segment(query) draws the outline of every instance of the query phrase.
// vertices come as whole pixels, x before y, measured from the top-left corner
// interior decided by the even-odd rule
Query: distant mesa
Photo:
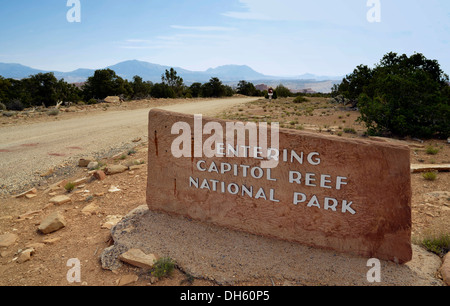
[[[245,65],[225,65],[214,68],[210,68],[205,71],[193,71],[177,67],[173,67],[183,79],[185,84],[189,85],[195,82],[207,82],[213,77],[219,78],[222,82],[228,85],[235,85],[241,80],[251,81],[258,84],[275,87],[281,83],[294,91],[303,90],[307,89],[316,92],[330,92],[333,85],[340,82],[344,76],[318,76],[311,74],[307,74],[291,77],[270,76],[260,73]],[[95,73],[95,69],[77,69],[70,72],[48,71],[41,70],[15,63],[0,63],[0,75],[5,78],[22,79],[40,73],[44,73],[53,72],[58,79],[63,79],[69,83],[73,83],[80,85]],[[161,82],[161,76],[164,72],[172,67],[136,60],[128,60],[111,66],[105,67],[114,70],[116,74],[123,78],[131,81],[135,75],[141,76],[144,81]]]

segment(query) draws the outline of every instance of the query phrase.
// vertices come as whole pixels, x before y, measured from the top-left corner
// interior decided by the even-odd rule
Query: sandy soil
[[[69,285],[66,276],[69,269],[66,262],[73,257],[81,261],[81,285],[115,286],[128,275],[138,276],[138,280],[131,284],[146,286],[150,285],[165,286],[190,285],[193,280],[193,285],[214,286],[221,283],[221,279],[213,274],[215,270],[229,273],[241,265],[241,270],[251,276],[238,278],[234,285],[326,285],[333,284],[354,285],[347,277],[363,271],[367,272],[367,267],[359,267],[352,272],[345,272],[356,259],[349,257],[303,248],[304,252],[313,252],[319,258],[330,260],[338,258],[337,262],[321,262],[320,274],[314,274],[314,267],[319,261],[310,261],[309,277],[302,274],[292,274],[287,269],[301,246],[288,244],[279,250],[269,246],[283,244],[277,240],[269,241],[240,233],[229,233],[230,237],[240,237],[254,241],[258,247],[254,249],[247,247],[246,252],[252,256],[238,256],[234,249],[221,259],[228,259],[234,263],[227,271],[227,265],[210,268],[216,263],[208,261],[219,255],[216,249],[194,244],[189,245],[194,249],[204,249],[204,258],[197,259],[201,264],[196,268],[189,265],[184,257],[180,257],[179,267],[172,276],[155,282],[147,271],[127,265],[113,272],[102,268],[99,255],[112,244],[111,231],[102,227],[109,215],[125,216],[132,210],[144,204],[147,173],[146,161],[147,147],[146,131],[137,134],[126,133],[125,143],[134,150],[116,148],[108,153],[117,156],[101,156],[102,152],[95,156],[105,165],[145,163],[136,169],[108,177],[103,181],[89,180],[69,194],[62,187],[47,190],[51,184],[64,179],[71,181],[88,176],[87,169],[77,167],[75,159],[87,153],[80,152],[64,167],[59,168],[59,162],[43,167],[53,167],[57,170],[43,178],[33,173],[32,183],[38,187],[36,198],[15,198],[10,195],[0,195],[0,234],[11,233],[18,235],[17,241],[9,247],[0,248],[0,285],[12,286],[35,285],[51,285],[62,286]],[[311,103],[299,106],[283,100],[275,106],[260,102],[237,105],[217,116],[232,119],[278,121],[286,127],[310,129],[320,133],[329,133],[337,135],[342,131],[341,137],[363,137],[364,127],[355,121],[358,116],[357,112],[334,107],[319,99],[314,99]],[[426,236],[447,231],[450,227],[449,197],[440,198],[441,192],[450,192],[450,173],[439,173],[435,181],[425,181],[421,174],[412,174],[413,199],[412,203],[413,223],[413,240],[418,244]],[[411,144],[411,163],[450,163],[450,147],[445,141],[431,140],[423,143],[407,138],[406,143]],[[410,270],[421,269],[421,279],[425,285],[441,285],[440,277],[436,267],[440,262],[440,258],[415,247],[415,254],[423,265]],[[61,211],[67,221],[67,227],[48,235],[42,235],[36,230],[41,220],[56,210]],[[48,118],[2,118],[4,128],[25,127]],[[94,116],[74,112],[61,114],[58,120],[84,119],[88,123]],[[71,202],[59,206],[49,205],[49,200],[55,195],[70,195]],[[32,246],[35,251],[29,261],[19,263],[20,252]],[[411,285],[397,280],[405,275],[387,272],[391,284]],[[163,242],[169,228],[162,225],[154,230]],[[428,155],[425,149],[430,144],[440,149],[436,155]],[[208,226],[204,231],[216,234],[221,230]],[[382,265],[388,272],[396,268],[387,262]],[[121,191],[112,193],[107,191],[114,185]],[[357,134],[343,132],[345,128],[353,128]],[[127,110],[122,115],[134,111],[123,106],[113,106]],[[190,256],[195,253],[186,248],[182,253]],[[268,253],[264,256],[253,256],[255,251],[260,255],[265,249]],[[148,113],[148,102],[141,102],[144,109]],[[209,240],[210,245],[221,245],[216,240]],[[102,114],[105,110],[91,110],[95,114]],[[167,251],[175,257],[178,250]],[[275,261],[266,265],[267,257]],[[260,258],[261,262],[255,263],[255,257]],[[172,222],[190,222],[184,219]],[[5,130],[0,128],[1,138]],[[8,173],[14,173],[13,169],[8,169]],[[208,269],[198,269],[207,265]],[[87,206],[93,210],[86,211]]]

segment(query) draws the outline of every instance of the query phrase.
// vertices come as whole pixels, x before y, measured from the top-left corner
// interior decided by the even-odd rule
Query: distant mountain
[[[298,77],[294,77],[294,78],[302,80],[309,80],[322,81],[337,80],[341,81],[345,76],[321,76],[313,74],[307,73],[305,74],[299,75]]]
[[[207,82],[212,77],[216,77],[225,83],[230,84],[235,84],[241,80],[252,81],[257,81],[263,83],[280,84],[282,80],[292,83],[296,83],[297,87],[306,84],[310,85],[318,82],[342,80],[342,77],[336,77],[318,76],[311,74],[305,74],[295,77],[286,77],[268,76],[254,70],[250,67],[245,65],[225,65],[203,71],[192,71],[177,67],[173,67],[184,80],[185,84],[189,85],[195,82]],[[0,63],[0,76],[7,78],[23,79],[38,73],[42,73],[53,72],[58,79],[63,79],[67,82],[72,83],[83,82],[87,80],[90,76],[94,75],[95,69],[78,69],[70,72],[46,71],[36,69],[18,64],[14,64]],[[143,78],[144,81],[161,82],[161,77],[163,73],[172,67],[135,60],[130,60],[106,67],[115,71],[117,75],[127,80],[131,80],[137,75]],[[309,86],[306,88],[311,88],[315,86]]]
[[[248,66],[244,65],[226,65],[224,66],[220,66],[216,68],[212,68],[208,69],[205,73],[210,76],[217,77],[224,81],[236,81],[239,76],[241,78],[238,80],[255,80],[271,78],[269,77],[257,72]]]
[[[170,69],[171,67],[140,61],[135,60],[131,60],[118,63],[118,64],[106,67],[116,72],[116,74],[123,78],[132,81],[133,77],[137,75],[143,78],[144,81],[161,82],[161,76],[165,71],[166,69]],[[174,67],[179,76],[184,69]]]
[[[37,74],[42,72],[45,73],[46,71],[31,68],[20,64],[12,63],[0,63],[0,75],[6,78],[20,79],[28,77],[31,75]]]

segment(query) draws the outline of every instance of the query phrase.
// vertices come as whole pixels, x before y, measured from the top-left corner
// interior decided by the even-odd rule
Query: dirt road
[[[89,156],[98,157],[103,157],[120,152],[127,148],[132,146],[132,140],[139,137],[145,140],[147,136],[148,116],[149,108],[121,111],[110,111],[93,114],[88,114],[78,117],[65,120],[50,121],[31,124],[13,125],[0,128],[0,193],[4,193],[20,191],[30,183],[42,180],[41,175],[55,171],[64,171],[64,165],[72,163],[81,157]],[[256,100],[253,98],[231,98],[225,99],[205,100],[159,107],[159,108],[172,111],[191,114],[213,115],[233,106]]]

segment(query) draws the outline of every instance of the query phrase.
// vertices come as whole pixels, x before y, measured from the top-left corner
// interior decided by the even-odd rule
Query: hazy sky
[[[257,71],[265,74],[283,76],[311,73],[322,75],[343,75],[349,73],[359,64],[374,65],[389,51],[411,55],[415,52],[423,53],[427,58],[438,60],[445,72],[450,74],[450,0],[378,0],[381,6],[379,22],[369,22],[367,15],[370,9],[367,0],[189,0],[79,0],[81,22],[68,22],[67,15],[70,8],[67,0],[21,0],[11,1],[1,0],[0,11],[0,62],[19,63],[43,70],[70,71],[79,68],[103,68],[121,61],[134,59],[193,70],[201,70],[228,64],[248,65]]]

